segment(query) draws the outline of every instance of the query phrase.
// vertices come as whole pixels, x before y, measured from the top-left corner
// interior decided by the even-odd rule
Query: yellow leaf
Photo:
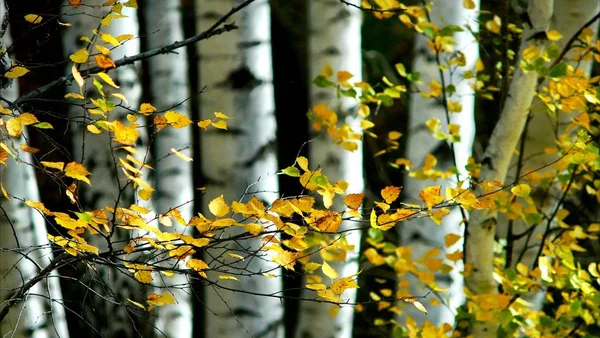
[[[358,284],[357,283],[353,278],[354,277],[345,277],[339,279],[332,283],[331,288],[331,289],[336,295],[340,296],[346,289],[357,288],[358,288]]]
[[[314,283],[312,284],[307,284],[304,286],[308,289],[317,291],[320,290],[326,290],[326,285],[318,283]]]
[[[22,133],[23,129],[22,123],[21,123],[20,119],[16,118],[11,118],[13,119],[8,120],[6,124],[6,127],[9,135],[13,137],[20,137]]]
[[[227,124],[225,120],[219,120],[215,122],[212,122],[213,127],[220,129],[227,130]]]
[[[164,116],[169,124],[175,128],[182,128],[187,126],[191,124],[193,122],[185,115],[181,114],[174,111],[167,111],[164,115]]]
[[[34,14],[28,14],[24,16],[24,19],[28,22],[34,24],[38,24],[42,22],[42,17],[38,15]]]
[[[134,305],[144,310],[145,310],[145,307],[143,305],[128,298],[127,297],[127,301],[131,302]]]
[[[95,48],[99,51],[104,55],[108,55],[110,54],[110,50],[107,48],[103,46],[99,45],[95,45]]]
[[[140,113],[147,116],[157,111],[157,110],[152,104],[148,103],[142,103],[140,106],[140,110],[139,108]]]
[[[204,119],[206,120],[202,120],[197,123],[198,126],[203,129],[207,129],[211,124],[213,122],[209,119]]]
[[[429,210],[431,210],[433,206],[434,206],[442,202],[443,202],[444,198],[440,195],[441,186],[431,186],[424,189],[420,192],[420,198],[427,206]]]
[[[80,92],[85,83],[83,78],[77,69],[75,64],[73,64],[72,67],[72,74],[74,78],[74,79],[80,88]]]
[[[227,253],[230,257],[238,259],[243,261],[245,258],[242,256],[237,254],[231,253]]]
[[[135,145],[136,140],[139,136],[140,132],[135,129],[139,126],[137,124],[123,125],[120,121],[116,120],[109,126],[113,132],[115,141],[116,141],[125,145]]]
[[[245,231],[255,236],[258,236],[264,229],[262,225],[254,223],[249,223],[244,226]]]
[[[176,156],[185,161],[193,161],[193,159],[185,155],[174,148],[171,148],[171,152],[175,154]]]
[[[473,0],[463,0],[463,7],[467,9],[475,9],[476,6]]]
[[[511,191],[515,196],[522,197],[528,197],[531,191],[531,189],[529,185],[525,184],[520,184],[516,186],[512,188],[511,187]]]
[[[10,200],[10,198],[7,192],[3,186],[2,182],[0,182],[0,190],[1,190],[4,197],[8,200]]]
[[[297,158],[296,161],[300,167],[302,169],[305,171],[309,171],[308,166],[308,160],[306,157],[302,156],[301,156]]]
[[[152,305],[159,306],[163,306],[169,304],[174,304],[177,302],[176,301],[172,294],[167,292],[161,295],[153,293],[149,294],[147,298],[147,303]]]
[[[230,209],[226,202],[225,201],[223,195],[220,195],[220,196],[212,200],[209,204],[209,209],[212,214],[218,217],[222,217],[226,215],[229,211]]]
[[[76,52],[70,55],[70,59],[75,63],[83,63],[87,61],[89,57],[89,54],[87,50],[82,48]]]
[[[232,118],[227,115],[220,112],[214,112],[214,114],[216,118],[225,119],[230,119]]]
[[[238,278],[234,276],[228,275],[222,275],[218,276],[218,279],[225,280],[238,280]]]
[[[448,247],[452,246],[453,245],[459,241],[462,237],[462,236],[455,234],[450,233],[450,234],[445,235],[444,240],[445,238],[445,246]]]
[[[29,125],[39,122],[35,116],[33,114],[29,113],[24,113],[16,117],[20,120],[21,124],[26,126]]]
[[[344,197],[344,204],[349,208],[355,210],[359,208],[363,201],[364,195],[362,194],[349,194]]]
[[[30,71],[27,68],[19,66],[13,66],[9,71],[4,74],[4,77],[11,78],[17,78],[24,75]]]
[[[560,40],[563,36],[561,35],[559,31],[555,30],[550,30],[549,32],[548,30],[547,36],[550,41],[556,41]]]
[[[106,43],[112,44],[114,46],[119,46],[120,44],[120,42],[111,35],[107,33],[103,33],[102,35],[101,33],[101,39]]]
[[[325,275],[332,279],[334,279],[338,277],[338,275],[336,271],[325,261],[324,261],[322,266],[321,267],[322,270]]]
[[[134,273],[134,275],[135,279],[141,283],[147,284],[151,283],[153,279],[152,276],[151,271],[141,270],[139,270]]]
[[[388,137],[389,139],[394,141],[399,139],[403,134],[397,131],[392,131],[388,133]]]
[[[90,181],[86,176],[90,175],[90,173],[83,165],[76,162],[71,162],[66,165],[65,172],[66,176],[85,182],[89,185],[91,185]]]
[[[115,88],[120,88],[119,86],[115,84],[108,74],[102,72],[97,74],[95,75],[97,75],[109,85]]]
[[[392,186],[388,186],[381,190],[381,195],[387,204],[391,204],[393,202],[398,198],[401,191],[401,188]]]
[[[47,167],[59,170],[59,171],[63,171],[64,167],[64,162],[52,162],[42,161],[40,162],[43,166]]]
[[[137,193],[140,198],[146,201],[148,201],[150,198],[152,194],[153,190],[147,189],[141,189],[140,191],[139,189]]]

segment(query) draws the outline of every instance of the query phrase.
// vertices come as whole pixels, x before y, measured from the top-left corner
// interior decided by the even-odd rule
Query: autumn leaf
[[[110,127],[114,134],[114,139],[115,141],[125,145],[135,145],[135,143],[140,134],[140,132],[136,130],[139,124],[135,124],[125,125],[120,122],[120,121],[116,120],[111,123]]]
[[[347,207],[351,209],[356,210],[359,208],[362,203],[364,198],[364,194],[358,194],[354,193],[356,194],[349,194],[344,197],[344,203]]]
[[[11,137],[20,137],[23,131],[23,127],[21,122],[20,119],[16,118],[11,118],[13,119],[8,120],[6,124],[6,126],[8,133]]]
[[[171,152],[181,159],[188,162],[193,161],[193,159],[180,152],[176,149],[175,148],[171,148]]]
[[[203,129],[207,129],[211,124],[213,122],[209,119],[204,119],[206,120],[202,120],[197,123],[198,126]]]
[[[221,195],[218,197],[213,199],[209,204],[209,209],[212,214],[218,217],[222,217],[229,213],[230,208],[229,207],[225,201],[223,195]]]
[[[298,253],[293,252],[285,250],[280,247],[278,247],[274,250],[277,251],[277,255],[272,258],[273,262],[274,262],[284,267],[285,269],[294,271],[294,267],[298,254]]]
[[[96,55],[94,58],[97,65],[102,69],[106,69],[115,68],[116,66],[114,62],[110,57],[103,55]]]
[[[390,204],[396,200],[399,196],[401,189],[402,188],[392,186],[388,186],[381,190],[381,195],[387,204]]]
[[[82,164],[75,162],[71,162],[66,165],[65,172],[66,176],[85,182],[89,185],[91,185],[90,181],[86,176],[90,175],[90,173]]]
[[[221,112],[214,112],[214,114],[216,118],[225,119],[230,119],[232,118],[225,114],[224,114]]]
[[[59,170],[59,171],[63,171],[64,167],[64,162],[54,162],[42,161],[40,162],[43,166],[47,167]]]
[[[354,279],[353,277],[345,277],[338,279],[332,283],[331,288],[331,289],[336,295],[340,296],[346,289],[357,288],[358,288],[358,284],[357,283]]]
[[[187,126],[191,124],[193,122],[185,115],[181,114],[174,111],[167,111],[164,115],[167,121],[172,127],[177,128],[182,128]]]
[[[87,61],[89,57],[89,54],[87,50],[85,49],[81,49],[75,52],[76,53],[71,54],[69,58],[75,63],[79,63],[79,64],[83,63]]]
[[[80,6],[82,1],[83,0],[68,0],[69,3],[72,7],[76,8]]]
[[[433,206],[434,206],[444,201],[444,197],[440,195],[441,186],[431,186],[422,190],[419,195],[421,200],[426,204],[429,210],[431,210]]]
[[[217,128],[218,129],[227,130],[227,122],[224,120],[217,120],[219,121],[212,122],[213,127]]]
[[[527,197],[530,195],[531,189],[529,185],[527,184],[520,184],[516,186],[512,188],[511,187],[511,191],[515,196],[522,197]]]
[[[338,277],[338,275],[336,271],[325,261],[323,261],[323,265],[321,267],[322,270],[325,275],[332,279],[334,279]]]
[[[10,69],[10,70],[3,75],[4,77],[11,78],[17,78],[22,76],[28,73],[30,71],[26,68],[21,66],[15,66],[11,68]]]
[[[447,247],[449,247],[453,245],[459,241],[462,237],[462,236],[456,234],[450,233],[451,234],[446,234],[444,238],[446,248]]]
[[[28,14],[24,16],[25,21],[26,21],[33,24],[40,24],[42,21],[42,17],[38,15],[34,14]]]
[[[149,294],[147,298],[147,303],[152,305],[159,306],[163,306],[169,304],[174,304],[177,302],[176,301],[172,294],[168,292],[167,292],[163,294],[162,295],[154,293]]]
[[[96,74],[97,75],[105,82],[109,85],[115,88],[120,88],[119,86],[115,84],[108,74],[107,74],[103,72]]]

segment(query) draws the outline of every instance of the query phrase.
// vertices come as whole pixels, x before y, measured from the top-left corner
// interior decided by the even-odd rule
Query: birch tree
[[[274,147],[276,128],[273,97],[270,31],[270,13],[268,1],[257,0],[233,18],[240,29],[222,39],[211,39],[198,46],[200,81],[199,88],[206,87],[200,98],[200,119],[214,119],[224,114],[231,118],[227,133],[216,130],[203,131],[201,135],[202,173],[206,181],[206,204],[222,193],[226,202],[235,201],[246,202],[254,197],[261,201],[271,202],[277,197],[278,185],[276,176],[277,166]],[[225,246],[221,249],[205,250],[206,264],[220,266],[216,270],[222,273],[232,272],[239,268],[238,281],[218,280],[217,273],[209,274],[209,279],[218,283],[205,287],[206,324],[206,337],[239,337],[244,336],[283,337],[283,304],[277,299],[256,294],[276,295],[283,289],[279,268],[259,250],[266,246],[258,239],[249,239]],[[197,0],[196,5],[198,26],[203,30],[241,1]],[[225,250],[233,250],[243,256],[244,260],[224,255]],[[235,235],[236,231],[228,231],[216,235],[225,238]],[[274,224],[267,223],[264,230],[274,230]],[[264,278],[261,273],[275,274],[275,278]],[[244,291],[232,292],[219,286]]]
[[[477,8],[466,9],[461,1],[433,1],[429,15],[431,22],[441,28],[450,25],[462,26],[463,31],[454,34],[454,51],[434,53],[429,46],[431,39],[423,34],[417,34],[414,49],[413,71],[420,73],[421,84],[417,86],[420,91],[411,93],[405,157],[413,164],[412,173],[404,180],[403,193],[405,203],[414,203],[419,200],[419,195],[427,186],[442,185],[442,192],[446,187],[455,186],[458,180],[464,181],[467,177],[465,166],[471,153],[475,133],[474,112],[474,94],[470,81],[463,79],[465,71],[472,70],[479,56],[477,43],[471,32],[478,32]],[[453,208],[451,212],[442,219],[441,225],[437,225],[428,218],[420,218],[397,226],[402,246],[410,246],[415,260],[424,256],[427,251],[444,246],[444,239],[446,234],[462,234],[464,230],[463,223],[464,214],[457,208]],[[454,322],[455,310],[464,300],[462,289],[464,284],[460,272],[463,266],[447,261],[454,269],[448,274],[437,273],[436,282],[439,287],[448,291],[440,294],[445,306],[428,306],[429,314],[426,319],[421,317],[421,312],[408,304],[402,308],[407,315],[429,321],[435,325]],[[437,169],[448,170],[455,166],[460,174],[433,180],[418,174],[418,170],[431,165],[432,160],[437,162]],[[446,138],[434,140],[430,127],[448,129],[448,124],[458,125],[460,129],[460,141],[451,143]],[[409,292],[412,296],[426,294],[428,290],[418,278],[406,275],[399,278],[411,280]],[[463,65],[451,64],[451,60],[456,57],[459,52],[466,59]],[[461,111],[448,111],[451,104],[460,105]],[[456,87],[455,93],[446,92],[449,85]],[[448,71],[441,71],[439,65],[448,66]],[[459,248],[458,244],[449,251]]]
[[[93,184],[87,187],[81,186],[80,201],[83,207],[99,211],[106,207],[113,208],[132,202],[134,197],[130,194],[121,195],[122,184],[120,180],[124,178],[117,169],[116,159],[114,155],[117,150],[112,145],[112,137],[107,133],[97,135],[91,132],[86,121],[98,118],[83,106],[73,105],[69,110],[75,147],[73,153],[76,160],[94,172]],[[140,334],[147,336],[152,332],[152,325],[147,315],[143,315],[141,319],[127,303],[127,299],[139,299],[143,294],[143,286],[129,275],[115,268],[101,266],[90,276],[98,293],[93,292],[88,304],[84,303],[85,317],[92,330],[99,331],[102,335],[128,337]],[[64,36],[64,41],[67,48],[67,55],[71,55],[83,49],[92,52],[98,50],[97,45],[115,47],[110,56],[115,59],[125,56],[138,54],[140,50],[138,39],[131,39],[138,35],[138,26],[136,8],[122,7],[119,14],[113,17],[107,8],[80,7],[71,14],[73,25]],[[118,68],[115,79],[119,85],[119,92],[127,99],[120,102],[123,106],[134,111],[140,105],[141,86],[136,65]],[[130,237],[124,230],[114,227],[112,238],[122,248]],[[137,147],[138,161],[147,157],[146,136],[143,132]],[[121,108],[109,113],[109,121],[124,121],[127,110]],[[94,85],[89,80],[84,95],[102,90],[109,91],[98,80]],[[100,34],[107,34],[114,37],[123,36],[123,40],[116,46],[101,41]],[[91,243],[104,250],[108,249],[106,238],[93,235]],[[79,93],[78,84],[74,83],[70,92]],[[99,19],[107,19],[108,23],[101,23]],[[92,21],[89,15],[100,18]],[[99,34],[93,34],[95,29],[100,29]],[[142,325],[136,328],[138,319]],[[122,198],[115,199],[116,195]]]
[[[533,100],[539,76],[537,72],[524,70],[519,66],[515,70],[511,78],[506,101],[499,120],[494,130],[485,153],[482,165],[480,178],[489,181],[497,180],[505,183],[513,153],[523,132],[531,104]],[[485,297],[491,297],[498,292],[493,278],[494,266],[494,247],[497,219],[497,212],[473,211],[467,230],[466,243],[466,263],[472,264],[472,271],[466,278],[466,285],[474,297],[469,301],[476,306],[482,302]],[[521,45],[517,54],[523,60],[523,52],[529,48],[544,49],[548,39],[529,39],[535,34],[541,32],[548,32],[554,7],[554,0],[530,0],[528,6],[527,13],[532,25],[525,25],[522,36]],[[477,337],[495,337],[498,325],[489,321],[476,321],[472,329],[472,334]]]
[[[347,71],[353,75],[351,82],[358,82],[362,79],[361,48],[361,12],[353,9],[336,0],[308,0],[309,31],[308,35],[309,80],[311,81],[320,74],[326,63],[335,71]],[[309,164],[321,167],[330,182],[341,180],[351,183],[347,192],[362,193],[363,188],[362,149],[360,142],[356,149],[349,151],[331,141],[325,132],[320,135],[315,135],[309,144]],[[352,337],[354,307],[344,305],[333,319],[329,315],[332,305],[305,301],[300,303],[299,316],[295,337]],[[351,98],[337,99],[331,90],[319,88],[310,83],[309,99],[311,108],[319,104],[324,104],[337,113],[341,122],[345,122],[359,130],[358,123],[353,120],[352,115],[356,115],[357,101]],[[355,248],[345,256],[345,262],[335,262],[330,265],[341,276],[350,276],[358,272],[358,254],[360,247],[360,231],[351,231],[344,234],[347,244]],[[356,289],[347,289],[340,298],[354,303],[356,296]],[[343,222],[338,231],[342,231],[358,227],[353,222]],[[314,291],[306,290],[301,293],[301,298],[314,298]],[[338,201],[330,209],[343,211],[344,205]],[[360,1],[350,1],[356,5]]]
[[[193,206],[191,202],[193,196],[192,171],[191,164],[173,155],[171,148],[183,152],[191,147],[191,137],[189,127],[178,130],[167,128],[153,134],[153,156],[156,162],[154,166],[155,187],[156,191],[153,198],[155,212],[163,214],[177,207],[181,215],[188,222],[192,216]],[[151,99],[152,104],[161,110],[172,109],[189,116],[186,50],[181,48],[177,53],[160,55],[149,60]],[[170,279],[166,278],[160,281],[173,287],[167,289],[174,295],[178,305],[157,308],[158,314],[156,323],[158,331],[169,337],[189,338],[192,334],[192,325],[193,321],[191,297],[187,288],[189,282],[185,275],[177,274]],[[152,49],[183,40],[183,34],[179,1],[146,1],[141,5],[145,5],[145,23],[153,32],[146,37],[147,48]],[[178,233],[186,233],[186,226],[175,221],[171,228]],[[166,232],[165,226],[161,224],[162,230]]]
[[[42,214],[25,205],[25,201],[40,201],[36,178],[32,166],[33,160],[30,152],[21,152],[17,161],[10,157],[1,155],[2,163],[0,167],[0,179],[3,191],[7,192],[0,203],[0,246],[3,250],[0,266],[0,303],[4,304],[10,294],[34,277],[38,268],[53,259],[54,254],[47,241],[46,221]],[[26,295],[19,305],[10,311],[7,318],[1,322],[0,336],[45,338],[57,336],[63,338],[69,337],[59,276],[56,271],[45,282],[36,284]],[[2,20],[2,27],[0,31],[0,47],[3,66],[10,65],[11,61],[6,50],[11,44],[6,20]],[[2,84],[2,97],[12,102],[18,97],[18,81]],[[26,135],[11,142],[2,136],[1,142],[18,148],[28,143]],[[13,110],[3,104],[2,109]],[[2,2],[1,9],[5,8]],[[4,13],[0,17],[4,19]]]

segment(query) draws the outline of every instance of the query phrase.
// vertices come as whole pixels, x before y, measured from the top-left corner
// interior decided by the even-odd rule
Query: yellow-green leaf
[[[324,261],[322,266],[321,267],[322,270],[325,275],[332,279],[334,279],[338,277],[338,275],[336,271],[325,261]]]
[[[24,19],[28,22],[34,24],[38,24],[42,22],[42,17],[38,15],[34,14],[28,14],[24,16]]]

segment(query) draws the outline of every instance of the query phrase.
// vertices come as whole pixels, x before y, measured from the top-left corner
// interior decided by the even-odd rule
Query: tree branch
[[[239,5],[232,8],[229,12],[224,15],[206,30],[199,34],[182,41],[178,41],[166,46],[154,49],[129,57],[124,57],[116,61],[114,69],[153,57],[160,54],[166,54],[171,52],[176,49],[207,39],[211,37],[225,33],[240,28],[234,24],[226,24],[221,28],[217,28],[233,15],[256,0],[247,0]],[[15,104],[21,104],[26,101],[41,95],[46,92],[68,81],[73,80],[73,75],[65,75],[45,85],[22,96],[15,101]],[[99,67],[93,67],[81,71],[80,73],[93,74],[104,70]]]

